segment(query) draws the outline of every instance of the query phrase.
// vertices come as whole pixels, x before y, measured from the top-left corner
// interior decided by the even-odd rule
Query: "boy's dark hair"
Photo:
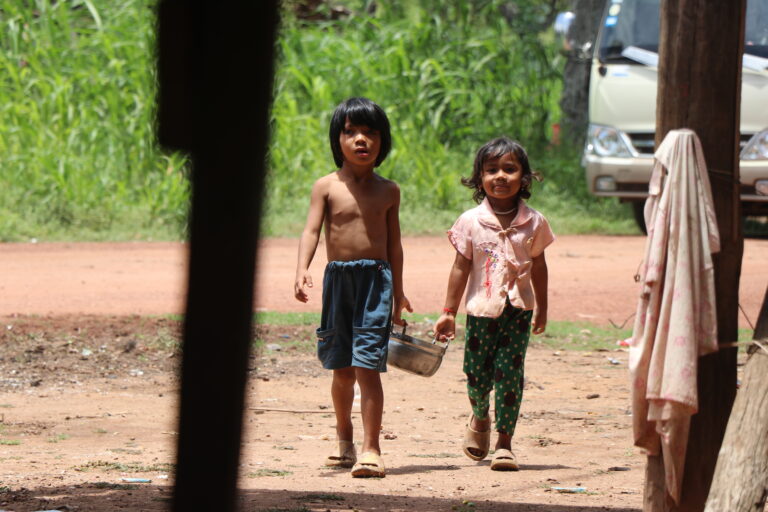
[[[522,168],[521,188],[517,196],[527,199],[531,196],[530,186],[533,179],[541,181],[540,175],[531,170],[526,151],[519,143],[505,136],[503,136],[492,140],[483,145],[477,152],[474,163],[472,175],[468,178],[461,178],[461,183],[469,188],[474,189],[473,198],[477,204],[482,202],[486,195],[482,185],[482,173],[484,163],[488,160],[498,158],[505,154],[510,153],[515,155]]]
[[[340,144],[339,139],[347,118],[355,125],[364,125],[379,132],[381,140],[380,150],[375,163],[374,167],[378,167],[385,159],[391,148],[391,137],[389,120],[382,108],[372,101],[363,97],[354,97],[346,100],[337,106],[331,119],[329,133],[330,143],[335,163],[340,168],[343,164],[343,155]]]

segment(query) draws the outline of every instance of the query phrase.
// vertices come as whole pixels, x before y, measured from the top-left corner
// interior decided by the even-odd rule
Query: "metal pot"
[[[447,342],[440,342],[436,340],[426,341],[418,339],[406,334],[406,326],[404,325],[401,332],[392,330],[388,344],[388,365],[392,366],[407,372],[426,377],[430,377],[438,370],[447,347]]]

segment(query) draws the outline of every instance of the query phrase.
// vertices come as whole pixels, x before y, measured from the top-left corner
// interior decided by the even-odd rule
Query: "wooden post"
[[[719,455],[711,489],[705,508],[705,512],[763,512],[768,493],[768,377],[768,300],[768,289],[767,289],[753,338],[759,341],[761,346],[754,344],[749,348],[750,355],[745,368],[742,385],[736,398]]]
[[[689,128],[695,131],[701,140],[710,176],[722,247],[720,253],[714,255],[717,302],[718,337],[721,344],[731,343],[737,339],[738,313],[738,291],[743,249],[738,173],[741,78],[741,60],[743,52],[745,0],[722,1],[718,0],[662,0],[661,7],[656,136],[657,146],[670,129]],[[672,504],[664,490],[663,469],[658,472],[661,457],[648,457],[644,506],[645,511],[703,511],[735,393],[736,375],[736,348],[721,348],[720,352],[700,358],[698,376],[699,412],[692,417],[680,503]]]
[[[252,343],[253,299],[258,233],[266,170],[265,158],[269,137],[269,107],[272,94],[274,50],[279,10],[278,1],[226,0],[222,2],[195,2],[180,0],[160,0],[158,8],[159,141],[166,147],[188,151],[191,160],[192,200],[189,231],[189,266],[179,407],[176,481],[171,511],[209,510],[228,512],[240,509],[236,496],[249,350]]]
[[[583,145],[588,123],[589,88],[591,65],[591,50],[599,28],[601,15],[605,5],[605,0],[573,0],[572,5],[575,12],[575,17],[566,38],[572,46],[568,49],[563,78],[563,87],[560,103],[562,114],[561,122],[564,139],[570,144]]]

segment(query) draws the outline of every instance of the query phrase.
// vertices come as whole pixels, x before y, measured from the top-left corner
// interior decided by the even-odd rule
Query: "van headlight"
[[[754,135],[748,142],[741,152],[740,157],[743,160],[764,160],[768,159],[768,128]]]
[[[586,143],[586,153],[606,157],[620,157],[627,158],[635,156],[627,136],[621,131],[611,127],[602,125],[590,124],[588,128],[588,133]]]

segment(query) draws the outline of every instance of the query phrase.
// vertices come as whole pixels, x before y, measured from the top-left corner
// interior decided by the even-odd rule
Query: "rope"
[[[722,344],[719,345],[719,348],[735,348],[741,346],[747,346],[754,347],[763,351],[768,356],[768,347],[762,343],[758,340],[750,340],[752,341],[738,342],[734,342]],[[756,351],[750,353],[750,355]]]
[[[748,324],[753,331],[755,330],[755,328],[751,321],[744,310],[740,303],[739,302],[738,306]]]
[[[768,348],[759,341],[757,340],[752,340],[752,344],[762,350],[765,355],[768,355]],[[755,350],[753,353],[756,352]]]
[[[633,313],[630,315],[619,325],[613,322],[613,320],[609,318],[609,322],[614,328],[618,329],[622,329],[627,323],[635,314],[636,313]]]
[[[717,169],[709,168],[708,172],[711,176],[720,180],[732,183],[740,184],[740,180],[736,179],[732,172],[725,171]]]

